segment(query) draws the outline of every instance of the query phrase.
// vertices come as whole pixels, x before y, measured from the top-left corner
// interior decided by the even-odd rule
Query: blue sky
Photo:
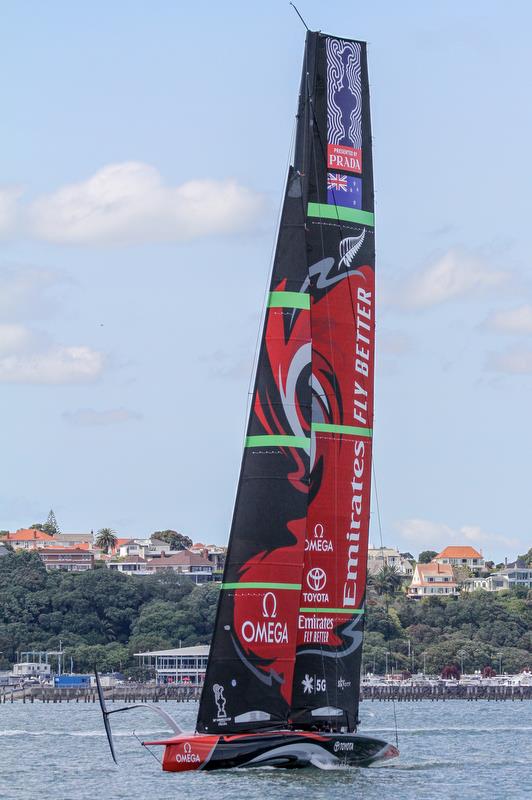
[[[0,134],[3,155],[0,179],[0,398],[4,474],[0,488],[0,528],[15,529],[43,519],[52,506],[64,531],[111,526],[122,535],[141,535],[170,526],[202,541],[226,542],[237,479],[257,333],[294,120],[305,31],[286,2],[195,4],[178,2],[42,3],[24,1],[4,8],[0,45],[3,104]],[[530,205],[532,110],[529,100],[531,10],[526,2],[359,3],[302,1],[299,8],[312,28],[369,41],[377,212],[377,276],[379,296],[375,460],[384,543],[412,551],[458,543],[475,545],[498,561],[530,547],[530,499],[532,352],[532,306]],[[375,513],[371,539],[381,541]]]

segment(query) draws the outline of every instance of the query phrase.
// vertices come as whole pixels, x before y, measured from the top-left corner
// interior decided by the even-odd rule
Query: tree
[[[524,561],[525,563],[528,567],[532,566],[532,548],[530,548],[527,552],[527,553],[520,555],[518,555],[517,559],[521,561]]]
[[[485,666],[482,670],[482,677],[485,678],[491,678],[496,676],[496,671],[490,666]]]
[[[386,609],[388,609],[389,602],[401,586],[402,582],[402,578],[396,567],[386,565],[377,573],[370,576],[368,582],[375,590],[377,594],[385,598]]]
[[[192,539],[185,535],[181,534],[176,531],[171,529],[169,529],[162,531],[157,531],[152,534],[152,537],[169,543],[172,550],[182,550],[190,548],[193,544]]]
[[[426,564],[424,563],[430,563],[435,556],[437,556],[437,552],[432,550],[426,550],[419,553],[418,559],[418,563]]]
[[[108,554],[109,550],[114,548],[117,543],[117,537],[116,532],[111,529],[106,527],[98,530],[98,534],[95,543],[97,547],[103,550],[105,554]]]
[[[450,664],[443,667],[441,674],[442,679],[455,679],[460,680],[460,670],[458,666],[454,664]]]

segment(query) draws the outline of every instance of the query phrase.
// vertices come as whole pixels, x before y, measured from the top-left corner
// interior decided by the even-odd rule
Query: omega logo
[[[273,619],[277,617],[277,600],[275,594],[272,592],[267,592],[264,596],[262,604],[262,614],[265,619]],[[268,599],[271,598],[271,601]]]

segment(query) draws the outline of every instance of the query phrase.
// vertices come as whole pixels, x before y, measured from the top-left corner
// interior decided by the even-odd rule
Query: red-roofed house
[[[470,546],[448,546],[432,559],[433,562],[441,564],[449,564],[455,567],[465,567],[473,571],[479,571],[484,569],[485,563],[484,559],[481,554],[474,548]]]
[[[2,537],[2,541],[10,544],[15,549],[21,549],[32,550],[54,544],[54,539],[51,535],[39,530],[33,529],[20,529],[15,532],[11,532]]]
[[[428,564],[417,563],[411,584],[407,591],[408,597],[417,598],[436,595],[441,596],[458,595],[458,585],[451,565],[432,562]]]

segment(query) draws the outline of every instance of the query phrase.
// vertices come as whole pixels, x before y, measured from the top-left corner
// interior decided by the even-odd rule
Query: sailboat
[[[195,731],[186,734],[174,723],[174,737],[143,743],[164,746],[164,771],[204,770],[265,765],[280,767],[363,765],[399,755],[393,744],[357,732],[364,620],[372,451],[375,303],[374,280],[374,203],[370,114],[366,43],[308,31],[306,38],[292,163],[288,170],[227,557],[212,642]],[[108,712],[100,692],[108,734]]]

